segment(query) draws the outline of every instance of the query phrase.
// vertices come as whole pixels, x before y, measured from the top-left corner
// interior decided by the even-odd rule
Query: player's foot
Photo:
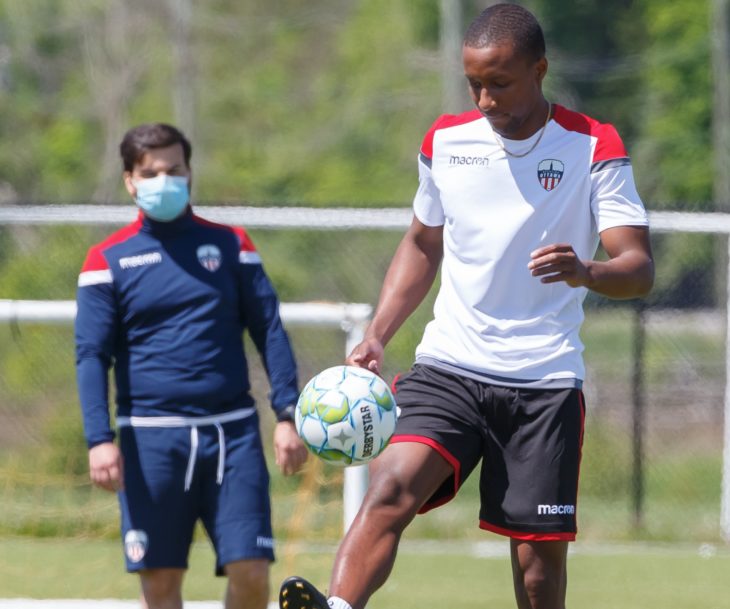
[[[286,579],[281,585],[279,597],[279,605],[280,609],[328,609],[327,598],[314,586],[302,577],[297,576],[293,576]]]

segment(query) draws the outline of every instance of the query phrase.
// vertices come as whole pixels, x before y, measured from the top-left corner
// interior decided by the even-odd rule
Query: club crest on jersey
[[[210,244],[202,245],[197,248],[197,257],[201,265],[210,272],[216,272],[221,265],[222,257],[220,250],[217,246]]]
[[[124,543],[125,551],[126,555],[131,562],[140,562],[144,557],[148,547],[148,536],[145,531],[132,529],[125,534]]]
[[[546,191],[550,191],[556,188],[562,179],[564,172],[564,165],[561,161],[553,159],[544,159],[538,165],[537,174],[540,184]]]

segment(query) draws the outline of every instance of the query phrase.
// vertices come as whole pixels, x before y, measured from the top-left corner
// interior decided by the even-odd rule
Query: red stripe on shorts
[[[585,405],[585,398],[582,390],[578,390],[579,405],[580,413],[580,432],[579,443],[578,466],[578,473],[576,483],[576,498],[575,502],[576,510],[577,515],[578,501],[578,492],[582,458],[582,451],[584,438],[586,406]],[[573,518],[577,530],[577,516]]]
[[[499,527],[482,520],[480,520],[479,525],[481,529],[487,530],[497,534],[524,541],[574,541],[576,537],[576,533],[568,532],[542,533],[530,533],[511,530]]]
[[[399,443],[410,442],[424,444],[434,449],[451,465],[454,470],[454,489],[452,493],[432,502],[427,502],[419,509],[418,513],[422,514],[442,505],[451,500],[456,494],[459,488],[460,482],[460,462],[443,446],[434,440],[425,436],[402,434],[400,435],[395,435],[391,438],[390,443]]]
[[[396,385],[398,381],[401,376],[401,373],[397,373],[399,374],[396,374],[392,381],[390,388],[392,393],[395,395],[397,393],[397,389]]]

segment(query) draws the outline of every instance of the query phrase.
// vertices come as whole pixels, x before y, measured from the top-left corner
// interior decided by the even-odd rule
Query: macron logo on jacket
[[[121,269],[137,268],[136,267],[154,264],[158,264],[162,262],[162,256],[158,251],[145,254],[119,258],[119,265]]]

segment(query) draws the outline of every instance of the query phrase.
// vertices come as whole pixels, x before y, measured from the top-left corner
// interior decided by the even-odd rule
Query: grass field
[[[572,546],[569,568],[568,606],[595,609],[730,609],[730,586],[727,575],[730,571],[730,548],[706,545],[616,544],[591,544],[578,542]],[[404,541],[391,579],[372,599],[369,609],[419,609],[442,606],[463,609],[487,609],[514,606],[506,541],[485,534],[485,541],[471,543],[442,541],[434,542]],[[0,540],[0,597],[61,598],[137,598],[136,578],[123,573],[121,552],[118,543],[110,541],[15,538]],[[326,585],[334,551],[334,546],[306,549],[300,544],[281,547],[272,575],[272,591],[286,575],[298,573],[321,585]],[[222,597],[224,580],[212,577],[213,556],[206,542],[196,543],[191,554],[191,569],[184,585],[187,600],[210,600]]]
[[[593,609],[730,609],[730,549],[720,541],[719,523],[722,452],[722,400],[724,381],[723,333],[708,315],[690,319],[663,314],[651,318],[646,349],[647,415],[644,521],[634,525],[631,498],[631,317],[624,311],[610,311],[588,317],[584,330],[590,379],[587,385],[589,411],[581,472],[580,537],[570,561],[569,607]],[[70,357],[57,364],[58,354],[69,348],[71,329],[32,329],[14,338],[7,329],[0,332],[0,512],[0,598],[137,598],[137,579],[124,574],[118,538],[118,506],[114,496],[90,488]],[[370,604],[368,609],[484,608],[514,607],[505,542],[476,530],[478,476],[472,476],[454,502],[413,522],[391,578]],[[285,478],[272,471],[274,523],[278,538],[288,541],[279,550],[272,577],[272,595],[281,578],[296,572],[326,585],[341,524],[341,471],[323,468],[316,475]],[[189,600],[221,599],[225,581],[213,577],[213,556],[205,542],[195,545],[185,591]],[[341,336],[333,336],[325,358],[330,363],[341,356]],[[320,354],[323,349],[302,331],[300,352]],[[300,544],[313,537],[327,543],[318,551]],[[403,362],[410,362],[412,347],[402,353]],[[313,358],[312,369],[325,365]]]

